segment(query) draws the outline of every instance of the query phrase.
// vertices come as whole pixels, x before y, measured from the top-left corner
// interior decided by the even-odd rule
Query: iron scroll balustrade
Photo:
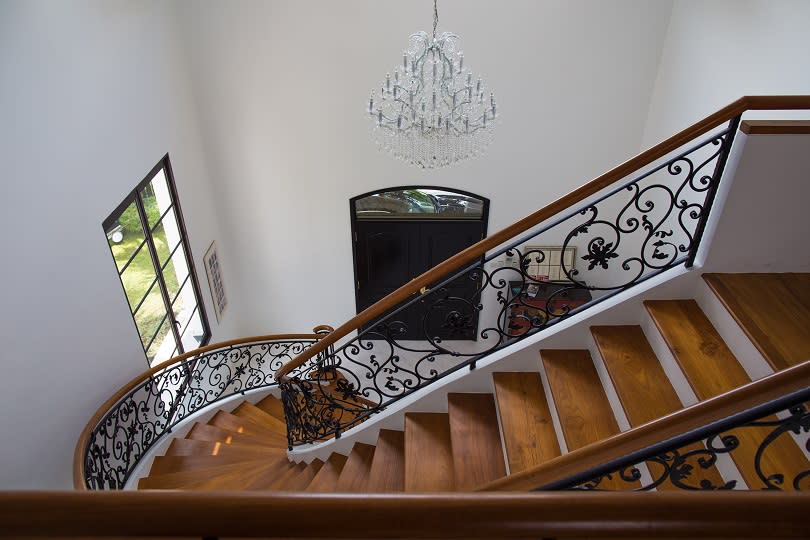
[[[335,437],[387,406],[449,374],[464,368],[474,369],[479,360],[678,265],[692,265],[740,119],[737,115],[723,128],[687,148],[682,148],[646,173],[621,184],[578,207],[492,251],[400,305],[328,355],[329,369],[320,369],[324,359],[312,357],[279,380],[287,419],[290,447]],[[420,310],[421,340],[404,340],[408,329],[404,310]],[[529,269],[542,264],[559,267],[560,280],[550,281]],[[571,247],[578,253],[574,264],[552,259],[555,251],[564,252]],[[458,283],[473,281],[473,292],[461,295]],[[475,332],[475,341],[462,341],[456,337]]]
[[[692,431],[660,442],[623,457],[563,479],[538,487],[537,491],[568,489],[573,490],[605,490],[626,484],[628,490],[648,491],[665,484],[684,490],[724,490],[741,489],[736,479],[725,479],[718,483],[695,473],[715,468],[720,456],[727,455],[734,459],[738,469],[753,470],[763,489],[772,490],[792,489],[798,491],[810,488],[810,470],[806,458],[803,465],[793,464],[793,470],[777,470],[787,466],[782,459],[769,459],[778,442],[792,444],[792,436],[810,452],[810,413],[805,406],[810,397],[810,387],[800,390]],[[756,449],[752,458],[750,448],[743,450],[742,446],[749,445],[756,440]],[[612,481],[610,488],[605,485],[606,479]],[[645,480],[642,469],[646,469],[648,475]]]
[[[330,331],[332,327],[322,326],[316,328],[313,334],[297,334],[273,336],[212,345],[203,349],[201,353],[189,354],[167,361],[132,387],[112,405],[90,431],[83,446],[80,440],[84,487],[90,489],[122,489],[138,463],[163,435],[167,434],[182,421],[205,408],[226,398],[252,390],[276,386],[274,371],[310,347]]]

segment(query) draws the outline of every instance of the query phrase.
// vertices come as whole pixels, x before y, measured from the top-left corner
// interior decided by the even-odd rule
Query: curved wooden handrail
[[[541,493],[352,494],[245,492],[137,491],[105,492],[28,492],[0,493],[0,538],[187,538],[239,537],[244,538],[461,538],[468,539],[495,538],[810,538],[810,522],[807,518],[810,494],[777,492]]]
[[[327,334],[321,333],[332,328],[327,325],[321,325],[314,328],[312,333],[290,334],[275,334],[233,339],[208,345],[169,359],[135,377],[122,387],[99,407],[80,434],[74,453],[73,470],[74,488],[81,490],[86,490],[85,479],[84,454],[91,432],[109,410],[132,390],[154,374],[191,357],[198,356],[214,350],[258,342],[269,341],[304,340],[322,340]]]
[[[654,444],[705,426],[756,406],[806,388],[810,385],[810,359],[800,364],[773,374],[728,392],[603,440],[570,452],[531,469],[492,482],[481,487],[479,491],[523,491],[537,488],[623,457]]]
[[[716,127],[747,111],[756,110],[771,110],[810,109],[810,96],[794,95],[779,96],[746,96],[737,100],[660,143],[645,151],[524,218],[469,247],[410,281],[340,326],[327,337],[277,370],[275,376],[277,380],[286,380],[290,372],[334,344],[343,337],[384,314],[422,289],[481,257],[488,251],[521,234],[633,173]]]

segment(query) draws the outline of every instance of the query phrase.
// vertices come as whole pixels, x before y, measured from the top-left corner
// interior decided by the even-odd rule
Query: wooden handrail
[[[747,111],[756,110],[771,110],[810,109],[810,96],[796,95],[779,96],[746,96],[741,98],[589,182],[517,222],[469,247],[410,281],[340,326],[323,340],[281,367],[275,374],[276,380],[286,380],[290,372],[334,344],[343,337],[384,314],[422,289],[483,256],[486,252],[523,233],[567,209],[583,201],[592,195],[648,165],[699,136]]]
[[[560,480],[623,457],[654,444],[705,426],[756,406],[806,388],[810,385],[810,359],[798,365],[775,373],[741,387],[603,440],[570,452],[531,469],[492,482],[480,488],[481,491],[526,491]]]
[[[86,490],[85,480],[84,455],[90,435],[98,423],[110,409],[132,390],[156,373],[190,358],[215,350],[258,342],[271,341],[304,340],[322,340],[326,334],[317,332],[331,330],[330,326],[322,325],[315,328],[313,333],[289,334],[275,334],[233,339],[208,345],[169,359],[142,373],[132,379],[102,404],[88,422],[80,435],[74,452],[73,471],[74,488],[81,490]]]
[[[350,494],[148,491],[113,492],[0,492],[0,538],[77,538],[184,538],[228,537],[257,538],[595,538],[810,538],[810,522],[807,518],[810,494],[794,492],[719,492],[472,494]]]

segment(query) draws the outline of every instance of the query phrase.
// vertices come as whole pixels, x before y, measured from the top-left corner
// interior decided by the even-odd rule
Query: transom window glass
[[[168,155],[166,155],[102,224],[149,364],[153,365],[174,356],[205,345],[210,338],[210,331],[201,298],[175,188]]]
[[[468,195],[435,189],[417,188],[410,188],[374,194],[355,200],[355,211],[357,219],[402,218],[414,219],[425,218],[434,219],[438,218],[465,219],[472,219],[481,220],[484,208],[484,202],[480,199]]]

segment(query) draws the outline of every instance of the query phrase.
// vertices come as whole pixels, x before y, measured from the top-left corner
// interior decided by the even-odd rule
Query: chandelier
[[[481,76],[476,78],[465,66],[463,52],[455,49],[459,37],[446,31],[437,37],[438,11],[434,0],[434,17],[432,38],[424,30],[410,35],[408,49],[403,52],[402,64],[387,74],[377,96],[373,90],[368,103],[368,113],[374,122],[373,134],[377,144],[398,158],[422,168],[437,168],[480,155],[490,143],[496,115],[496,105],[493,93],[486,96]]]

